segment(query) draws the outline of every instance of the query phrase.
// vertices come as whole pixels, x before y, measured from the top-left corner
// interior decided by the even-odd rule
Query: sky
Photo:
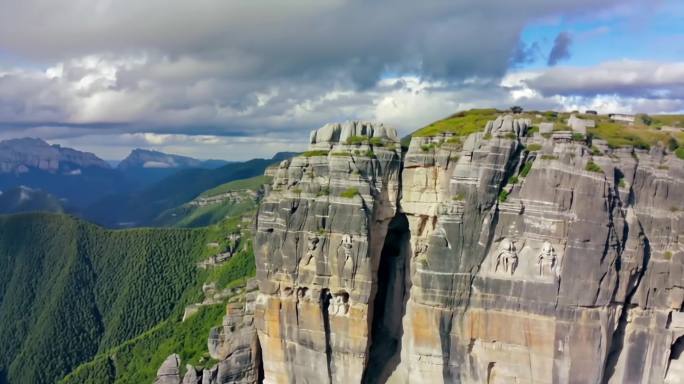
[[[107,160],[123,159],[132,148],[146,148],[196,157],[237,160],[271,156],[277,151],[300,151],[307,147],[308,132],[329,122],[364,120],[383,122],[405,134],[458,111],[478,107],[572,110],[594,109],[602,113],[616,112],[671,113],[684,112],[684,2],[677,0],[467,0],[249,0],[62,0],[0,0],[0,138],[38,137],[54,143],[90,151]]]

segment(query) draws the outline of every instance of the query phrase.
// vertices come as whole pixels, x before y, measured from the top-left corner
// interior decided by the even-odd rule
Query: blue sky
[[[536,43],[540,45],[542,53],[548,52],[553,45],[554,39],[559,33],[568,32],[572,37],[571,58],[562,63],[567,66],[591,66],[606,61],[624,59],[658,61],[674,61],[684,59],[684,2],[672,0],[665,2],[644,4],[624,9],[616,9],[595,15],[584,15],[580,17],[552,17],[531,23],[523,29],[520,40],[529,45]],[[528,68],[538,68],[547,66],[546,57],[540,57]]]
[[[265,0],[199,0],[195,2],[176,0],[108,0],[44,2],[40,0],[0,1],[0,139],[30,136],[94,152],[107,160],[122,158],[135,146],[203,158],[241,159],[270,156],[280,150],[304,150],[309,131],[331,121],[358,119],[381,121],[405,134],[458,110],[479,107],[506,108],[515,104],[530,109],[595,109],[601,112],[675,113],[684,111],[684,2],[671,0],[519,0],[514,2],[497,0],[377,0],[293,1]]]

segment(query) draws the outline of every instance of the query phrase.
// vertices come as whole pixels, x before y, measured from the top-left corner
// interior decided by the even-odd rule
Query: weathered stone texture
[[[169,356],[159,369],[156,384],[254,384],[262,381],[261,368],[261,351],[254,320],[254,313],[256,294],[256,284],[251,281],[246,284],[243,292],[239,295],[234,296],[226,306],[226,315],[221,326],[212,329],[207,342],[210,356],[219,362],[210,368],[203,369],[187,365],[186,372],[181,382],[180,375],[180,357],[176,354]]]
[[[380,254],[389,222],[395,216],[400,174],[400,150],[395,131],[379,125],[352,122],[343,124],[327,125],[311,135],[311,148],[330,150],[328,155],[307,157],[301,156],[283,162],[275,175],[271,191],[264,199],[258,213],[255,244],[255,251],[260,294],[257,303],[257,326],[263,354],[265,382],[351,383],[361,381],[369,347],[369,328],[372,317],[372,305],[378,282],[376,278]],[[345,144],[353,136],[366,136],[375,140],[372,148],[367,142],[356,145]]]
[[[588,145],[565,136],[527,136],[531,121],[503,116],[487,124],[483,132],[456,139],[450,135],[413,138],[402,160],[393,129],[365,123],[330,124],[311,134],[310,143],[318,156],[298,156],[270,171],[275,180],[258,213],[255,248],[259,286],[255,318],[262,350],[265,383],[343,383],[387,381],[393,383],[674,383],[684,379],[684,311],[684,161],[656,146],[652,150],[612,149],[597,139],[594,154]],[[355,136],[378,137],[384,146],[352,145],[346,141]],[[401,243],[402,219],[410,233],[410,246]],[[394,267],[381,262],[391,242]],[[539,151],[527,152],[525,144],[541,144]],[[380,313],[388,320],[373,318]]]
[[[669,369],[680,369],[678,360],[669,361],[670,347],[683,333],[670,319],[681,315],[682,306],[682,213],[677,209],[684,204],[683,161],[661,152],[617,151],[607,156],[593,156],[604,172],[586,172],[585,167],[591,156],[586,144],[558,143],[537,159],[525,153],[522,144],[528,140],[496,139],[484,140],[479,133],[471,136],[460,152],[442,147],[431,160],[413,144],[405,159],[402,206],[409,218],[414,258],[411,263],[411,289],[403,327],[404,333],[401,363],[389,382],[536,383],[662,383]],[[534,163],[528,175],[513,185],[506,182],[526,161]],[[495,198],[501,189],[507,192],[505,200]],[[458,157],[456,163],[439,160]]]

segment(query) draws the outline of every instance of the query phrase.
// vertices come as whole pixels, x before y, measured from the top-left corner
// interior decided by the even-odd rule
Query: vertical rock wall
[[[681,306],[684,299],[684,161],[656,147],[650,151],[610,148],[598,139],[592,147],[571,140],[569,133],[554,133],[548,138],[528,133],[530,122],[505,116],[487,124],[485,131],[465,137],[414,137],[402,161],[394,131],[368,123],[328,125],[311,134],[311,151],[282,164],[274,173],[274,184],[259,210],[255,246],[259,292],[256,308],[256,322],[263,355],[265,383],[343,383],[366,382],[418,383],[676,383],[684,381],[684,318]]]
[[[354,122],[341,125],[328,125],[311,134],[311,151],[281,163],[275,175],[271,191],[265,198],[258,213],[255,244],[255,251],[260,292],[257,302],[257,326],[262,349],[265,383],[303,382],[316,383],[354,383],[362,380],[370,346],[369,330],[372,324],[374,300],[378,282],[376,278],[388,224],[395,215],[401,165],[400,149],[396,132],[381,125]]]
[[[682,364],[670,359],[671,347],[682,334],[682,275],[684,222],[678,207],[684,207],[683,161],[661,151],[613,151],[603,145],[604,155],[593,155],[585,144],[562,140],[525,137],[524,129],[511,134],[513,125],[526,125],[521,121],[503,119],[487,127],[493,138],[486,140],[482,133],[469,136],[461,148],[446,138],[414,139],[405,160],[402,207],[410,219],[412,240],[411,291],[406,312],[401,363],[389,382],[539,383],[658,383]],[[437,151],[426,153],[419,148],[426,141],[444,141]],[[542,149],[528,154],[523,145],[540,144]],[[525,177],[519,173],[529,163],[533,164]],[[601,168],[590,172],[589,161]]]

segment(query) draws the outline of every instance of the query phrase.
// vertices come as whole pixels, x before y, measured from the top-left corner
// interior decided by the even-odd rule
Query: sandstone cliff
[[[265,382],[350,383],[354,382],[571,383],[674,383],[683,381],[684,281],[682,273],[684,261],[684,162],[657,145],[649,151],[630,148],[612,149],[597,139],[591,148],[585,140],[572,141],[570,133],[532,134],[529,120],[501,116],[485,125],[484,131],[461,137],[445,134],[414,138],[403,157],[394,130],[365,122],[328,125],[311,134],[311,151],[282,163],[258,214],[255,248],[260,293],[256,305],[256,322],[262,351]]]

